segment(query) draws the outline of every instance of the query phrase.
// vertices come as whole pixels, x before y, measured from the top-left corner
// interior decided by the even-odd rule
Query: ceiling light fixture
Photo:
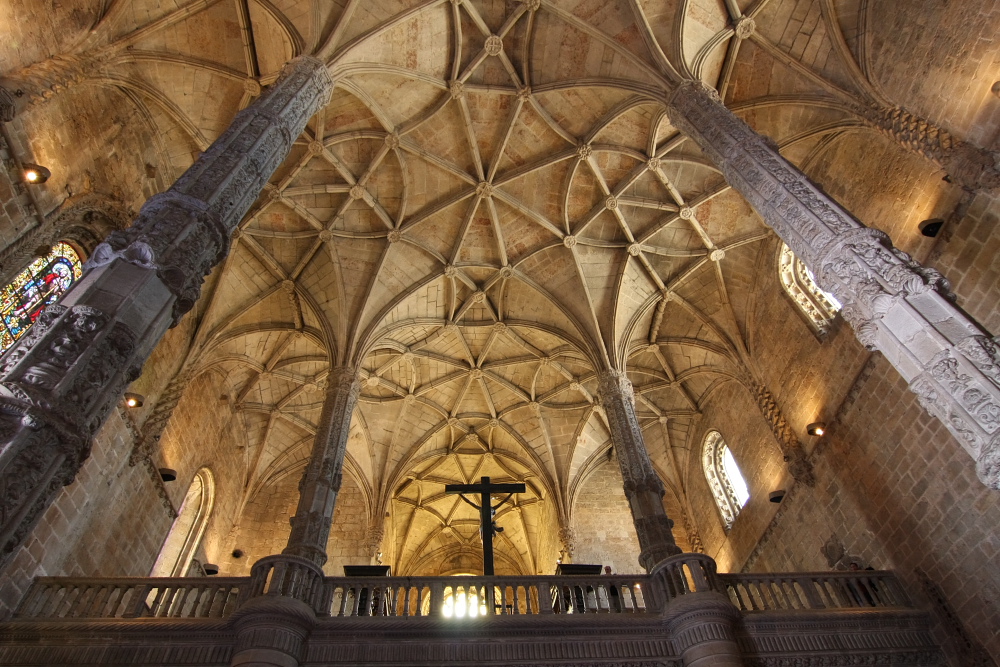
[[[25,183],[32,184],[40,184],[46,182],[51,175],[50,170],[43,166],[31,163],[24,163],[23,166],[22,176]]]
[[[822,436],[825,434],[826,426],[825,422],[816,422],[810,423],[807,427],[807,431],[809,435],[814,436]]]

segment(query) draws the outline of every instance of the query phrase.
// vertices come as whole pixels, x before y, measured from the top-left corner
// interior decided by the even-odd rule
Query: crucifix
[[[482,476],[480,484],[448,484],[445,488],[446,493],[458,493],[462,499],[480,511],[480,530],[483,543],[484,561],[484,576],[494,576],[493,538],[495,534],[502,532],[503,528],[497,527],[493,519],[496,509],[505,503],[516,493],[523,493],[527,490],[524,483],[498,484],[492,484],[489,476]],[[491,504],[491,496],[495,494],[508,493],[507,497],[495,506]],[[465,497],[465,493],[480,494],[480,504],[477,505]]]

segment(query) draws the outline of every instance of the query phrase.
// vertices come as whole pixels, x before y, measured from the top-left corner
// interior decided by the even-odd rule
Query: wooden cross
[[[484,576],[491,576],[495,574],[494,569],[493,536],[504,530],[495,525],[493,518],[496,509],[505,503],[516,493],[523,493],[527,490],[524,483],[500,484],[492,484],[489,476],[482,476],[480,484],[448,484],[445,488],[446,493],[458,493],[462,499],[480,511],[481,525],[480,529],[483,543],[484,561]],[[507,497],[495,506],[491,505],[491,495],[495,493],[508,493]],[[477,494],[481,497],[479,506],[464,497],[465,493]]]

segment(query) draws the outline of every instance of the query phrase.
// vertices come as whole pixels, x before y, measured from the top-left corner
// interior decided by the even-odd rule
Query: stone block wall
[[[627,500],[624,493],[621,474],[616,460],[610,460],[597,467],[584,481],[574,504],[572,516],[572,529],[574,537],[574,547],[572,562],[607,565],[611,566],[613,572],[623,574],[644,572],[638,561],[640,550]]]

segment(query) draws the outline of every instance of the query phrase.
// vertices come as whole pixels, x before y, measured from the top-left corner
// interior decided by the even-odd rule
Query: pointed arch
[[[185,576],[200,545],[214,506],[215,492],[214,476],[208,468],[201,468],[195,475],[189,487],[177,516],[162,546],[158,557],[150,573],[151,577],[174,577]]]

